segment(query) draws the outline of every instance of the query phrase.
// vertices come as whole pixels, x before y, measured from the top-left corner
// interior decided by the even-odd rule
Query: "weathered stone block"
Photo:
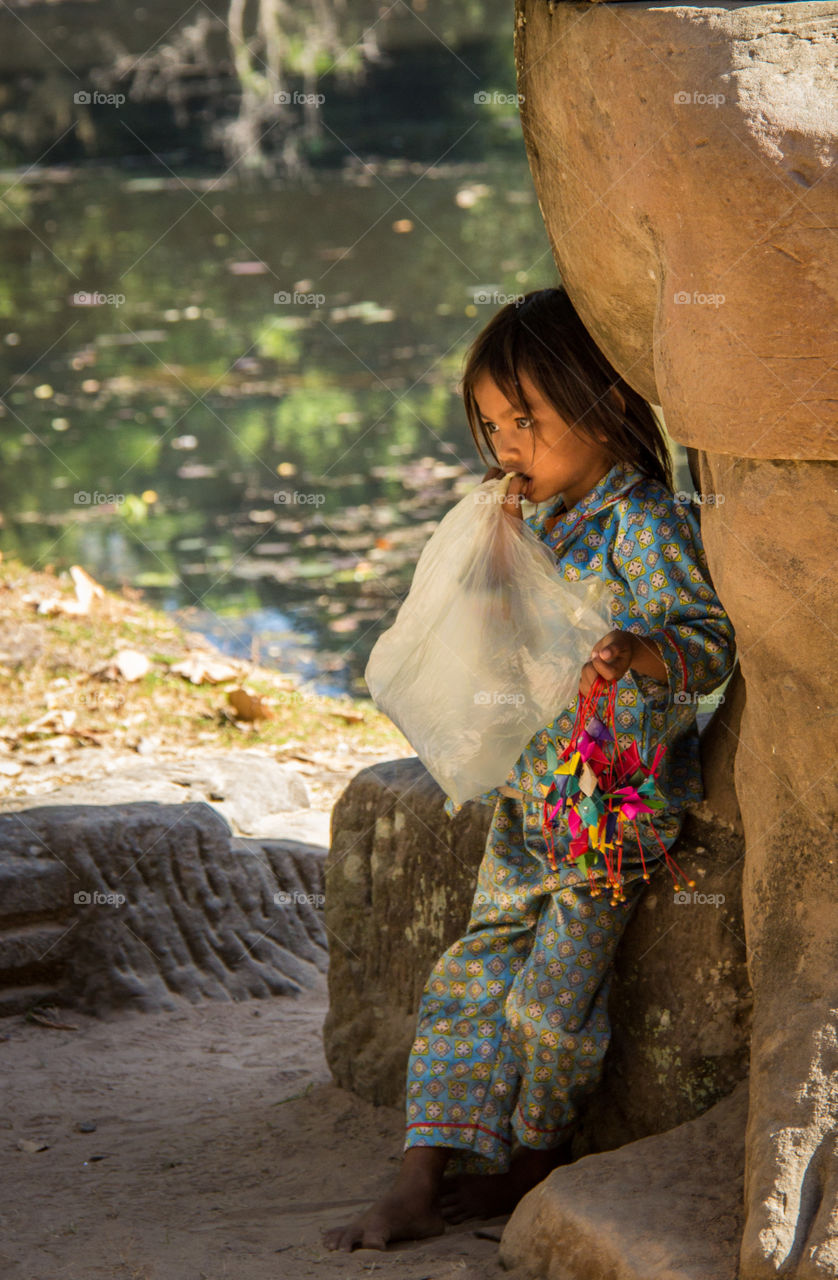
[[[492,811],[488,806],[469,804],[453,821],[443,812],[444,794],[417,758],[371,766],[355,776],[338,801],[332,815],[332,841],[326,865],[326,918],[330,947],[329,985],[330,1007],[324,1028],[327,1058],[336,1082],[374,1103],[399,1103],[403,1097],[405,1068],[422,988],[434,961],[465,929]]]
[[[500,1251],[501,1262],[519,1280],[736,1280],[742,1209],[745,1128],[748,1096],[745,1081],[734,1092],[698,1117],[664,1133],[624,1145],[618,1150],[587,1157],[558,1169],[521,1200],[504,1230]]]
[[[168,805],[140,803],[117,806],[46,806],[0,817],[0,1012],[16,1012],[29,1003],[49,997],[99,1014],[126,1004],[148,1011],[175,1007],[178,995],[194,1003],[205,998],[234,1000],[298,992],[326,968],[327,951],[322,912],[324,850],[294,841],[232,840],[226,821],[206,804]]]

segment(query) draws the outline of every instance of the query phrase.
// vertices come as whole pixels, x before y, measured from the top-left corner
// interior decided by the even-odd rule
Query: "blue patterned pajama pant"
[[[553,827],[557,870],[551,870],[541,826],[541,805],[500,796],[481,864],[467,932],[437,960],[423,992],[407,1075],[407,1124],[405,1149],[418,1145],[455,1148],[448,1170],[500,1174],[508,1169],[514,1141],[531,1148],[550,1149],[570,1137],[582,1100],[597,1084],[611,1036],[607,1010],[613,956],[623,931],[646,885],[633,828],[626,832],[622,869],[626,901],[612,906],[610,891],[592,897],[587,878],[562,859],[567,850],[567,828]],[[656,816],[655,827],[668,850],[681,828],[681,815]],[[649,871],[659,864],[660,847],[644,837],[643,847]]]

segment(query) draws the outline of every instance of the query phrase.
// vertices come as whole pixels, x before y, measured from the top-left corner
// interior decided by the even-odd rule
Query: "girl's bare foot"
[[[525,1194],[545,1178],[559,1165],[571,1162],[570,1142],[549,1150],[523,1149],[514,1156],[509,1171],[503,1174],[488,1175],[460,1174],[444,1181],[440,1202],[444,1219],[454,1225],[470,1218],[486,1219],[509,1214]]]
[[[399,1240],[424,1238],[444,1233],[445,1225],[439,1206],[438,1195],[443,1172],[451,1152],[446,1148],[414,1147],[406,1151],[394,1188],[356,1220],[342,1227],[334,1228],[324,1233],[323,1243],[327,1249],[349,1251],[356,1247],[384,1250],[389,1243]]]

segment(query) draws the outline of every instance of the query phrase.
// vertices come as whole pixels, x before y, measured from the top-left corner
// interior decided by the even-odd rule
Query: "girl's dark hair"
[[[463,397],[470,430],[484,462],[483,443],[497,462],[492,441],[483,426],[474,393],[475,383],[487,373],[511,403],[531,412],[518,379],[522,371],[575,432],[605,447],[614,461],[629,463],[671,490],[673,485],[671,460],[665,435],[648,402],[619,376],[585,328],[563,286],[532,291],[517,302],[506,304],[485,326],[467,353],[462,382]],[[623,413],[610,392],[613,386],[626,399]]]

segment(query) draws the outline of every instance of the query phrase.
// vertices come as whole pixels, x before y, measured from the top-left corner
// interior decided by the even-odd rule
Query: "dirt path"
[[[210,1003],[159,1015],[123,1013],[104,1021],[63,1010],[59,1016],[78,1030],[52,1030],[14,1018],[0,1022],[2,1190],[0,1198],[0,1274],[11,1280],[291,1280],[374,1276],[407,1280],[492,1280],[506,1275],[497,1264],[497,1243],[474,1234],[477,1229],[499,1238],[503,1221],[454,1227],[438,1240],[402,1245],[386,1255],[371,1250],[336,1256],[320,1247],[320,1230],[352,1215],[386,1185],[399,1157],[402,1117],[400,1109],[372,1107],[331,1084],[322,1049],[321,1028],[327,1005],[325,983],[303,996],[237,1004]],[[49,1143],[47,1151],[27,1152],[18,1148],[19,1138]],[[93,1123],[96,1131],[80,1132],[78,1126]]]

